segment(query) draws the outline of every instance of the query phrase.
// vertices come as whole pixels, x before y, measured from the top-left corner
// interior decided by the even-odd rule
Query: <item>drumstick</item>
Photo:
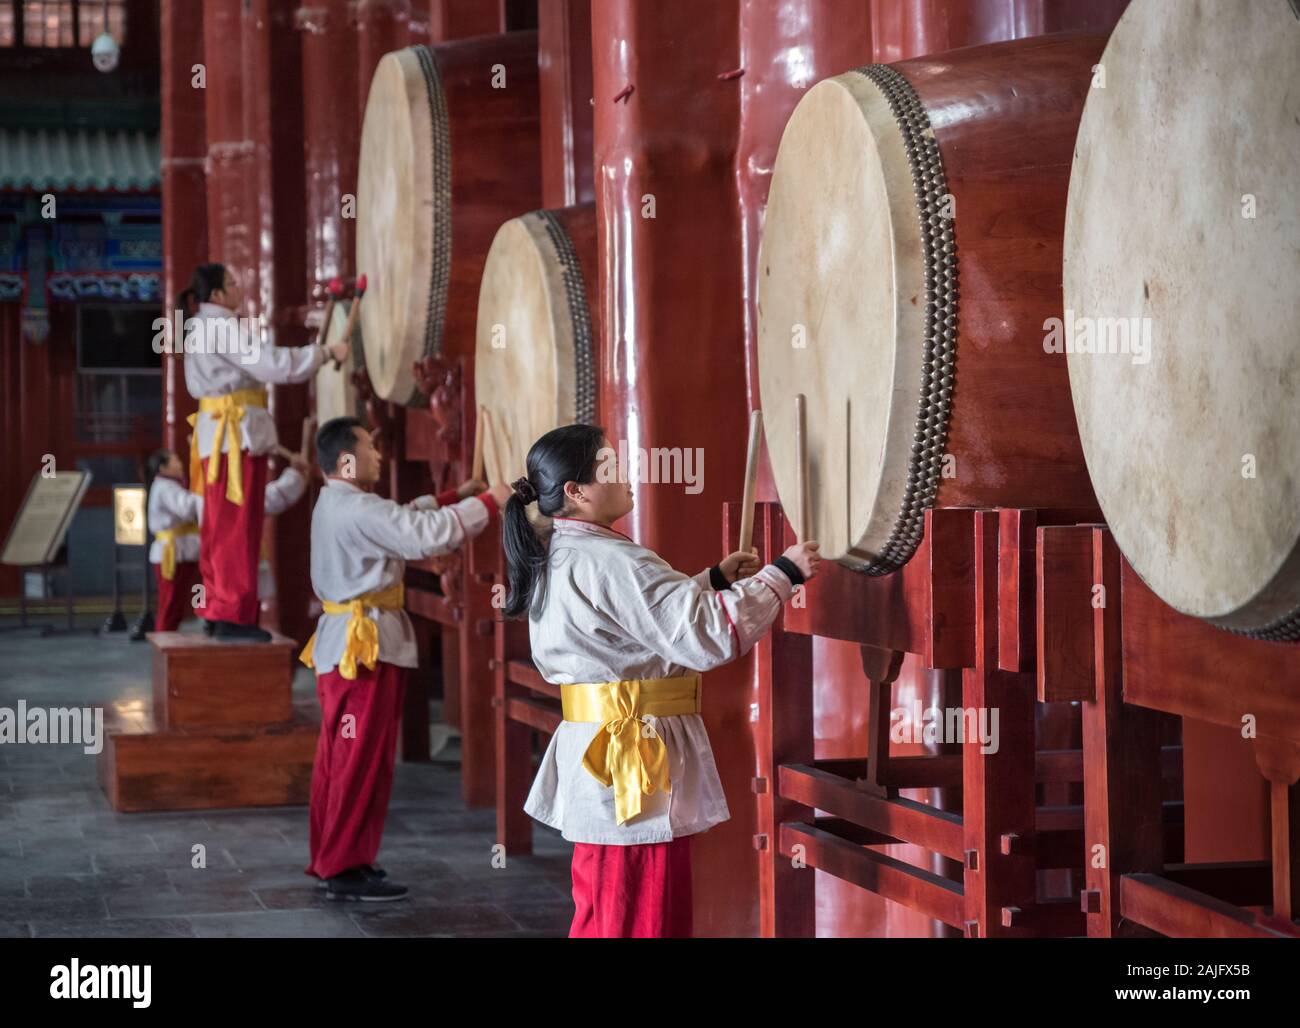
[[[328,298],[318,336],[318,343],[324,346],[332,318],[332,313],[338,299],[342,293],[343,286],[340,278],[334,276],[328,285]]]
[[[742,505],[739,546],[741,552],[751,551],[755,507],[756,479],[760,440],[762,429],[762,411],[756,410],[751,413],[746,467]]]
[[[363,274],[357,278],[355,295],[345,328],[343,336],[344,340],[351,344],[358,319],[361,305],[367,286],[367,277]],[[334,366],[336,370],[341,370],[341,362],[334,359]]]
[[[304,462],[308,461],[308,456],[312,444],[315,426],[315,416],[309,415],[303,419],[302,441],[299,456]]]
[[[801,543],[807,541],[811,518],[809,498],[806,410],[806,398],[804,394],[797,394],[795,399],[796,419],[795,439],[797,471],[797,541]]]
[[[482,481],[484,472],[484,438],[487,415],[487,409],[485,405],[479,404],[477,412],[477,417],[472,464],[471,478],[476,481]]]

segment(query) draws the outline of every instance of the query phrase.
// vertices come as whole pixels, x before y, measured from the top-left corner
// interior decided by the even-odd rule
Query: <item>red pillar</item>
[[[594,196],[591,0],[550,0],[539,5],[539,87],[542,152],[543,207],[553,208],[590,202]]]
[[[302,47],[294,21],[296,0],[250,0],[244,16],[242,37],[243,119],[252,159],[247,164],[240,215],[253,236],[248,286],[250,314],[264,318],[266,343],[292,347],[308,342],[305,324],[306,280],[306,220],[303,193],[304,176]],[[308,557],[310,507],[302,501],[273,520],[267,547],[276,586],[276,601],[264,614],[267,624],[302,642],[311,631],[307,610],[311,594]],[[303,419],[307,410],[307,385],[270,386],[270,407],[281,443],[294,450],[300,446]]]
[[[357,73],[357,33],[349,17],[350,0],[320,0],[300,7],[296,16],[302,43],[303,141],[305,160],[306,252],[306,286],[309,302],[324,301],[324,285],[334,276],[351,277],[354,273],[355,251],[355,217],[344,217],[344,198],[350,195],[355,206],[361,120],[348,115],[359,87]]]
[[[204,61],[202,8],[184,0],[163,0],[161,13],[161,141],[163,260],[163,313],[170,316],[177,294],[187,285],[196,266],[205,260],[208,248],[206,179],[204,170],[207,146],[204,106],[205,91],[194,85],[195,66]],[[163,359],[163,443],[169,450],[185,453],[188,449],[188,417],[198,406],[185,387],[182,354],[169,354]]]
[[[374,69],[384,54],[410,45],[410,0],[359,0],[356,7],[358,105],[357,110],[358,126],[363,117]]]
[[[207,185],[208,260],[224,262],[238,269],[247,269],[251,262],[251,226],[243,219],[245,166],[252,157],[251,145],[244,134],[242,97],[241,12],[243,0],[209,0],[203,6],[203,43],[205,86],[203,91],[208,150]]]

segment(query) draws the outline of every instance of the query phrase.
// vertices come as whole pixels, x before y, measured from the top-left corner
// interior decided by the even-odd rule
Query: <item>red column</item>
[[[196,266],[205,260],[208,248],[206,182],[204,169],[207,146],[204,107],[205,91],[194,85],[194,67],[204,61],[202,8],[184,0],[164,0],[161,11],[161,140],[163,259],[163,314],[171,313],[177,295],[188,283]],[[188,416],[198,407],[185,388],[182,354],[171,354],[163,359],[163,444],[169,449],[181,453],[188,451]]]
[[[251,315],[264,318],[266,343],[290,347],[307,342],[305,322],[307,237],[304,198],[304,122],[302,46],[294,21],[297,0],[251,0],[244,17],[242,54],[244,124],[253,158],[247,165],[241,214],[252,233],[253,248],[247,287]],[[276,603],[263,613],[267,624],[303,642],[311,630],[306,611],[311,596],[308,563],[310,507],[302,501],[274,519],[268,549],[276,586]],[[270,407],[281,443],[294,450],[300,446],[302,423],[307,410],[307,385],[270,386]]]
[[[252,156],[252,148],[244,134],[242,97],[241,10],[243,0],[209,0],[203,7],[203,44],[205,87],[203,91],[208,149],[207,182],[208,260],[222,261],[240,269],[247,268],[251,260],[251,228],[243,218],[245,166]]]
[[[601,370],[602,421],[612,442],[626,441],[630,449],[679,448],[706,455],[701,491],[689,494],[684,483],[633,483],[636,507],[623,530],[689,574],[718,561],[722,504],[741,495],[746,438],[739,212],[734,169],[740,107],[735,78],[721,78],[739,62],[739,6],[736,0],[702,4],[687,0],[601,0],[592,7],[595,160],[601,295],[605,349]],[[751,685],[743,667],[732,665],[707,675],[704,716],[724,788],[731,804],[732,820],[697,838],[694,848],[695,928],[700,935],[754,935],[757,930],[757,867],[753,847],[755,816],[751,787],[754,770],[750,720]]]
[[[384,54],[410,45],[410,0],[359,0],[356,10],[357,51],[358,125],[363,117],[374,69]]]
[[[355,217],[344,217],[344,196],[351,196],[355,207],[361,119],[351,114],[351,106],[357,94],[357,34],[349,16],[349,0],[318,0],[300,7],[296,15],[302,43],[303,141],[305,160],[306,249],[306,287],[309,301],[324,301],[324,285],[333,277],[354,275]]]
[[[539,86],[542,153],[543,207],[553,208],[589,202],[594,198],[591,0],[551,0],[539,6]]]

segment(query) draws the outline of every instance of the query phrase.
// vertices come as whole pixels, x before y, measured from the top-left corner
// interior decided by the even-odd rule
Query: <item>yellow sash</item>
[[[602,728],[593,739],[583,757],[583,765],[601,784],[614,787],[617,822],[619,826],[642,812],[642,795],[651,795],[656,791],[671,792],[666,745],[644,717],[666,717],[700,712],[701,680],[699,675],[599,683],[561,684],[562,713],[565,721],[601,724]]]
[[[191,523],[179,524],[171,529],[155,531],[154,536],[163,543],[160,564],[161,576],[168,581],[173,580],[175,575],[176,557],[175,541],[178,537],[195,535],[199,533],[199,526]]]
[[[223,436],[227,447],[227,473],[226,496],[233,504],[242,505],[244,501],[242,477],[242,437],[239,425],[244,415],[246,406],[266,407],[268,403],[267,391],[263,389],[243,389],[219,396],[199,398],[199,412],[213,415],[215,422],[212,452],[208,459],[206,482],[210,484],[216,481]],[[199,455],[197,421],[197,413],[187,419],[193,430],[191,438],[190,483],[192,491],[202,494],[201,459]]]
[[[322,602],[324,612],[333,615],[351,614],[347,627],[345,649],[338,662],[338,671],[344,679],[356,679],[358,663],[373,671],[379,656],[378,624],[365,613],[368,608],[399,610],[404,607],[404,584],[400,583],[384,590],[362,595],[344,603]],[[314,669],[313,654],[316,633],[312,634],[300,656],[300,662]]]

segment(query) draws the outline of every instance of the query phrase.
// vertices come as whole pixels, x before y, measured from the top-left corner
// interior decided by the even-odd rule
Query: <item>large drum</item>
[[[1286,1],[1192,0],[1177,3],[1135,0],[1115,30],[1104,54],[1105,88],[1091,92],[1080,129],[1070,188],[1064,267],[1065,305],[1071,317],[1068,363],[1079,429],[1101,508],[1125,557],[1151,589],[1175,609],[1261,639],[1300,640],[1300,193],[1300,20]]]
[[[349,359],[337,368],[332,361],[327,361],[317,372],[314,385],[316,422],[319,427],[335,417],[364,415],[364,406],[352,378],[353,373],[365,367],[360,329],[354,327]],[[344,338],[352,302],[344,300],[335,303],[332,308],[330,323],[323,328],[322,343],[328,347]]]
[[[593,203],[552,210],[540,210],[506,221],[498,231],[487,256],[479,296],[475,366],[476,402],[486,407],[492,420],[484,444],[484,469],[490,483],[510,482],[526,473],[526,455],[533,442],[544,433],[565,424],[597,422],[598,331],[597,326],[596,221]]]
[[[478,286],[486,252],[502,221],[540,205],[540,159],[536,32],[520,32],[489,36],[432,47],[416,46],[384,55],[376,68],[367,101],[362,134],[357,200],[357,270],[370,280],[361,317],[369,378],[378,396],[404,404],[418,399],[412,364],[429,355],[472,355]]]
[[[922,536],[925,510],[933,506],[1018,506],[1091,510],[1095,505],[1073,417],[1065,356],[1045,351],[1048,321],[1061,316],[1061,252],[1070,158],[1082,108],[1104,40],[1088,36],[1054,36],[1007,42],[859,69],[816,84],[792,113],[777,154],[760,256],[758,342],[762,404],[775,484],[788,510],[796,499],[795,395],[808,398],[809,537],[821,540],[824,555],[871,574],[890,573],[910,559]]]

